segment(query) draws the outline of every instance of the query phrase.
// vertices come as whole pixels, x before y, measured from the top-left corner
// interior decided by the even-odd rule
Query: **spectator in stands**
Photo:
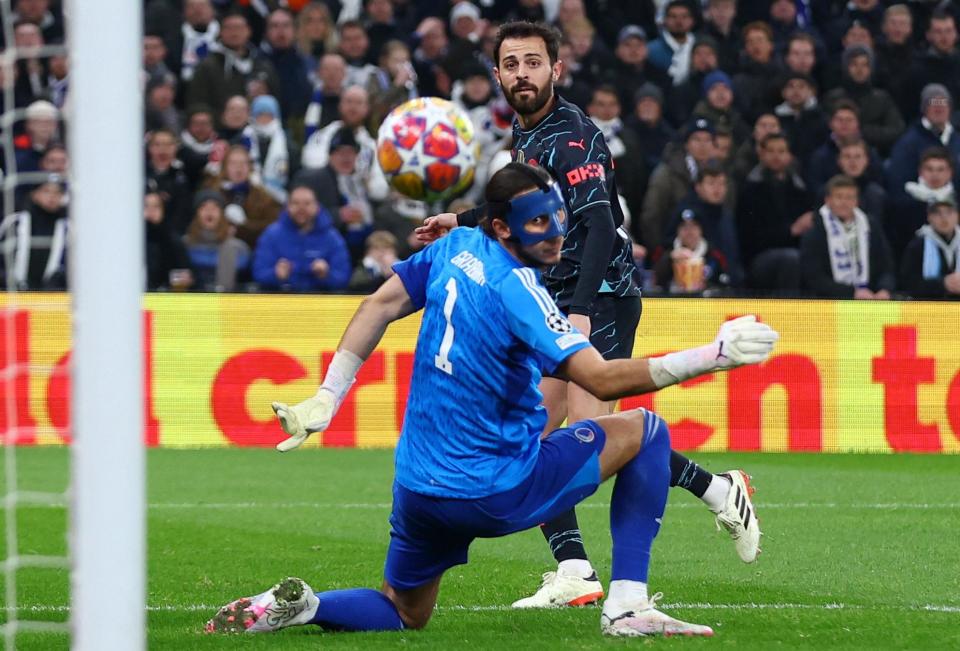
[[[818,44],[818,49],[823,50],[822,39],[819,32],[813,24],[800,20],[797,5],[793,0],[773,0],[770,4],[768,22],[772,31],[775,51],[779,53],[785,53],[791,36],[798,33],[806,33]]]
[[[601,72],[601,79],[619,90],[621,103],[627,104],[631,101],[639,87],[645,83],[651,82],[663,89],[671,87],[672,81],[665,72],[649,63],[648,58],[647,35],[641,27],[634,25],[626,25],[618,34],[614,60],[609,68]]]
[[[22,22],[34,24],[40,29],[45,42],[49,43],[56,42],[64,42],[64,30],[63,17],[58,3],[52,8],[50,0],[16,0],[13,13],[10,17],[12,23]]]
[[[286,188],[290,175],[290,160],[299,160],[298,156],[289,154],[290,147],[286,133],[281,122],[281,109],[277,99],[269,95],[261,95],[254,99],[251,106],[252,128],[257,144],[258,160],[254,161],[254,168],[259,168],[261,180],[266,190],[280,203],[286,202]]]
[[[334,22],[327,4],[319,0],[315,0],[306,4],[297,15],[296,22],[296,42],[299,52],[310,59],[311,69],[316,67],[317,63],[324,55],[336,52],[337,46],[337,32],[334,26]]]
[[[178,133],[182,130],[182,119],[179,111],[174,103],[176,92],[175,85],[171,79],[152,80],[146,87],[145,110],[146,108],[145,125],[148,131],[158,128],[165,128]]]
[[[188,255],[180,237],[174,233],[170,223],[165,217],[163,198],[158,193],[148,191],[144,197],[145,243],[145,257],[147,290],[152,291],[178,285],[178,290],[193,285],[193,276]]]
[[[233,236],[233,228],[224,215],[224,197],[216,190],[202,190],[194,197],[194,217],[183,239],[196,279],[195,288],[204,291],[227,292],[234,291],[237,287],[238,275],[249,267],[251,255],[250,248],[245,242]]]
[[[277,96],[280,92],[280,83],[275,70],[269,60],[250,44],[251,31],[245,16],[238,12],[230,12],[222,19],[220,41],[197,66],[187,89],[187,105],[204,104],[211,106],[216,113],[224,110],[228,99],[234,96],[246,96],[248,82],[259,81],[265,84],[270,94]]]
[[[195,189],[201,181],[218,136],[214,130],[214,120],[212,112],[208,107],[201,105],[195,105],[188,110],[185,129],[180,134],[180,146],[177,157],[183,163],[185,172],[190,182],[191,189]]]
[[[259,143],[251,124],[250,104],[244,96],[236,95],[228,99],[220,118],[220,126],[217,132],[217,140],[206,167],[206,173],[215,175],[219,173],[223,156],[231,145],[241,145],[249,151],[254,164],[254,173],[259,176],[259,162],[260,158]]]
[[[445,23],[438,18],[430,16],[424,19],[418,26],[414,34],[414,40],[416,44],[413,54],[413,63],[417,76],[418,91],[421,96],[435,96],[448,97],[452,84],[447,72],[444,67],[448,49],[448,41]]]
[[[789,71],[784,75],[782,92],[783,102],[774,108],[774,113],[779,121],[781,129],[788,137],[792,151],[802,167],[806,165],[813,151],[827,140],[828,132],[827,121],[817,99],[816,85],[812,77],[803,73]]]
[[[313,192],[309,187],[295,185],[291,189],[287,206],[276,222],[268,227],[258,242],[254,253],[253,274],[255,281],[265,288],[298,291],[311,291],[342,288],[347,285],[351,272],[349,256],[343,239],[334,226],[330,214],[319,205]]]
[[[634,112],[624,121],[627,125],[637,136],[642,145],[642,152],[646,168],[652,171],[660,164],[663,153],[666,148],[676,137],[676,131],[664,120],[663,109],[664,99],[662,90],[650,82],[638,88],[633,100]],[[635,224],[640,221],[635,219]]]
[[[811,155],[807,163],[807,181],[810,188],[815,194],[820,193],[828,180],[838,173],[837,160],[839,149],[839,143],[848,140],[862,138],[860,127],[859,110],[856,104],[846,99],[839,99],[829,108],[830,116],[828,124],[830,131],[829,137]],[[870,154],[870,174],[879,178],[882,167],[881,159],[871,147]]]
[[[396,237],[388,231],[379,230],[371,233],[366,242],[366,251],[361,263],[354,269],[349,282],[349,289],[369,293],[374,291],[393,274],[393,264],[398,261],[398,242]]]
[[[24,133],[14,138],[14,146],[16,166],[16,172],[21,173],[30,172],[39,170],[40,160],[50,143],[56,141],[59,129],[60,112],[53,104],[45,100],[37,100],[27,107],[25,113],[25,129]]]
[[[364,23],[369,43],[367,57],[372,63],[381,60],[384,45],[390,41],[401,41],[408,36],[394,18],[393,5],[392,0],[364,0],[363,5],[365,18]],[[454,21],[451,15],[451,27]],[[479,10],[476,17],[479,18]]]
[[[936,201],[929,204],[927,210],[927,224],[919,229],[905,251],[900,272],[900,287],[914,298],[927,299],[947,298],[960,299],[960,268],[957,263],[960,258],[960,231],[956,204],[949,201]]]
[[[858,184],[858,206],[880,225],[885,225],[887,212],[887,194],[882,185],[872,178],[869,172],[869,147],[863,139],[852,139],[840,143],[837,163],[840,173],[851,178]]]
[[[5,269],[12,270],[15,287],[19,290],[61,290],[66,288],[66,257],[68,242],[68,214],[62,200],[64,191],[63,178],[57,175],[50,175],[30,190],[28,204],[25,210],[8,215],[0,223],[0,261]],[[13,260],[3,259],[12,254]]]
[[[851,26],[859,25],[868,31],[875,41],[881,34],[884,17],[884,5],[878,0],[851,0],[842,9],[840,15],[832,20],[829,28],[830,44],[832,51],[840,51],[840,42],[843,36],[848,33]]]
[[[46,84],[49,74],[49,58],[37,56],[39,48],[43,47],[45,43],[39,27],[35,23],[21,21],[15,24],[14,33],[14,43],[18,51],[18,60],[14,63],[13,72],[14,101],[17,108],[27,106],[45,97],[47,92]]]
[[[684,220],[694,216],[710,248],[723,259],[722,267],[728,278],[721,280],[717,274],[712,277],[713,281],[724,285],[741,286],[743,282],[743,271],[740,258],[735,219],[733,213],[727,205],[729,182],[724,168],[717,161],[708,161],[700,170],[692,192],[679,205],[666,226],[662,246],[669,252]]]
[[[850,99],[857,104],[863,138],[882,155],[886,155],[903,132],[905,127],[903,119],[893,99],[888,92],[873,85],[872,72],[874,63],[872,51],[864,46],[853,46],[845,50],[842,57],[842,67],[843,77],[840,87],[831,90],[824,98],[824,103],[828,106],[842,98]]]
[[[279,97],[282,124],[286,124],[291,117],[301,115],[305,112],[307,101],[311,92],[309,78],[311,70],[309,60],[296,47],[294,21],[293,15],[288,9],[280,8],[271,12],[268,16],[264,41],[261,45],[261,50],[276,72],[279,82]]]
[[[824,204],[819,210],[812,227],[804,234],[801,245],[801,267],[804,287],[818,297],[890,300],[895,284],[895,273],[893,260],[882,228],[873,218],[858,208],[858,189],[855,180],[843,175],[837,175],[827,182]]]
[[[737,185],[741,185],[746,176],[759,164],[759,152],[764,138],[771,133],[777,133],[783,131],[778,117],[772,113],[766,113],[759,116],[755,122],[751,136],[747,141],[742,144],[734,154],[733,167],[733,177]]]
[[[227,150],[219,174],[208,179],[204,187],[219,192],[225,199],[224,217],[235,227],[237,237],[244,241],[252,248],[263,231],[276,220],[282,206],[253,175],[253,165],[249,152],[241,145],[233,145]]]
[[[736,0],[708,0],[704,14],[703,33],[704,37],[711,38],[716,44],[716,51],[718,63],[717,67],[729,73],[736,73],[739,64],[741,47],[741,39],[736,24],[737,5]]]
[[[696,38],[693,33],[694,17],[690,6],[686,0],[670,0],[666,5],[660,37],[649,45],[649,60],[653,66],[668,74],[674,86],[682,84],[688,77],[693,46]]]
[[[667,247],[661,247],[655,252],[653,269],[656,284],[671,294],[699,294],[708,289],[725,287],[729,284],[728,261],[704,236],[698,215],[691,210],[686,210],[682,214],[675,238]]]
[[[800,270],[799,239],[813,224],[813,196],[795,170],[787,138],[782,132],[766,135],[761,143],[759,164],[748,175],[738,194],[739,199],[736,213],[740,249],[749,287],[756,289],[791,295],[800,288]]]
[[[909,126],[893,147],[887,165],[887,189],[892,198],[903,197],[905,183],[914,179],[922,153],[929,148],[941,146],[946,147],[956,160],[960,153],[960,137],[950,120],[953,109],[953,99],[947,88],[939,84],[932,84],[924,88],[921,97],[921,118]]]
[[[562,40],[558,51],[559,59],[564,62],[557,80],[554,84],[555,92],[566,100],[585,110],[591,95],[591,85],[572,74],[576,64],[572,46],[567,40]],[[512,110],[507,104],[510,114],[510,121],[512,124]]]
[[[370,99],[371,108],[368,123],[372,130],[376,129],[393,108],[410,99],[417,97],[416,74],[411,62],[409,48],[400,40],[391,40],[384,44],[380,52],[379,64],[376,75],[371,78],[367,89]],[[471,58],[465,65],[479,61]],[[461,70],[466,69],[461,65]]]
[[[908,92],[908,100],[905,105],[908,110],[907,119],[916,117],[916,99],[929,84],[942,84],[953,97],[960,96],[960,52],[957,47],[958,35],[954,16],[945,10],[937,8],[931,16],[929,26],[926,32],[928,48],[916,58],[909,74],[910,85]]]
[[[631,215],[640,215],[650,170],[644,165],[641,144],[636,135],[625,126],[621,118],[621,109],[617,87],[605,84],[595,88],[587,113],[592,121],[602,132],[615,168],[619,194],[626,202]]]
[[[799,32],[792,35],[787,42],[783,57],[783,67],[786,74],[800,74],[808,76],[814,79],[818,88],[827,88],[833,85],[829,80],[831,71],[820,65],[821,59],[817,51],[818,44],[810,34],[803,32]]]
[[[915,113],[915,99],[909,96],[910,83],[909,76],[915,55],[915,45],[913,37],[913,17],[908,7],[904,4],[896,4],[885,9],[882,27],[882,35],[878,40],[876,47],[876,62],[874,79],[892,95],[902,116],[908,118]]]
[[[185,83],[190,82],[199,63],[216,47],[220,31],[220,24],[216,19],[211,0],[185,0],[183,8],[184,19],[179,31],[172,35],[168,45],[168,66]]]
[[[178,149],[178,140],[174,133],[166,129],[157,129],[147,135],[147,158],[146,179],[147,191],[159,194],[164,202],[164,213],[172,229],[178,236],[184,234],[190,218],[191,187],[182,162],[176,158]]]
[[[944,147],[934,146],[924,151],[919,162],[917,180],[905,182],[903,193],[894,196],[892,208],[886,222],[887,232],[895,257],[899,259],[916,231],[926,223],[926,207],[931,203],[939,201],[949,201],[956,202],[958,198],[953,180],[956,172],[956,155]]]
[[[683,148],[675,147],[665,153],[662,161],[652,173],[643,205],[640,221],[640,227],[642,231],[642,244],[651,249],[663,240],[663,228],[678,204],[690,191],[700,167],[716,155],[714,136],[715,132],[714,125],[708,120],[701,118],[693,121],[687,128],[685,142]]]
[[[702,86],[703,98],[694,109],[692,115],[693,119],[706,118],[714,125],[718,132],[722,130],[731,135],[734,148],[738,146],[749,137],[750,129],[744,121],[734,104],[733,82],[729,76],[721,70],[715,70],[704,78]]]
[[[147,32],[143,38],[143,69],[147,84],[167,80],[177,81],[177,77],[172,73],[165,62],[168,52],[161,34],[154,32]]]
[[[339,108],[342,93],[345,86],[347,67],[346,62],[341,55],[334,53],[322,55],[317,71],[317,81],[314,87],[305,115],[305,141],[309,139],[316,131],[325,127],[334,121],[340,119]]]
[[[773,56],[774,47],[772,30],[767,23],[758,21],[746,25],[743,29],[744,48],[738,73],[734,77],[734,85],[738,108],[747,119],[751,120],[760,114],[772,110],[779,96],[778,82],[780,70]]]
[[[704,79],[710,74],[718,69],[718,62],[716,44],[712,38],[705,36],[698,36],[693,48],[691,59],[690,73],[686,81],[678,86],[660,85],[667,90],[667,107],[666,111],[672,124],[681,125],[688,123],[694,108],[700,102],[703,95],[703,87]]]
[[[364,186],[367,196],[373,201],[381,201],[387,196],[388,185],[376,159],[376,143],[364,125],[369,115],[368,93],[364,88],[352,86],[343,91],[339,108],[341,119],[330,123],[324,128],[313,134],[304,147],[302,157],[302,163],[304,168],[321,168],[327,164],[333,135],[345,126],[351,129],[360,149],[355,172],[358,182]]]
[[[453,80],[463,75],[463,67],[478,58],[479,50],[479,43],[485,23],[480,20],[481,13],[479,8],[471,2],[465,1],[454,4],[450,11],[449,18],[450,42],[448,48],[446,70]]]
[[[376,67],[369,59],[369,50],[370,42],[364,25],[359,20],[350,20],[340,23],[338,28],[339,36],[339,52],[347,64],[346,78],[345,85],[366,87],[372,76],[376,74]]]
[[[466,197],[475,202],[482,197],[488,177],[489,164],[496,153],[504,148],[511,136],[511,122],[503,119],[499,114],[501,99],[496,92],[488,70],[480,61],[475,60],[463,69],[464,78],[455,82],[451,94],[452,101],[463,109],[471,119],[479,151],[473,185],[466,193]]]
[[[606,70],[610,68],[613,62],[613,56],[602,40],[598,37],[594,26],[589,19],[578,19],[571,22],[565,36],[570,43],[572,56],[570,60],[571,71],[575,79],[591,88],[601,81]]]
[[[47,87],[47,97],[58,109],[62,109],[66,104],[69,87],[69,60],[64,54],[57,54],[50,57],[48,66],[49,72],[46,83]]]

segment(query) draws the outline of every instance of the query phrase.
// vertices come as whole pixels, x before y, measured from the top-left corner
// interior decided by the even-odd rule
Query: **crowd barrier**
[[[960,452],[960,305],[955,303],[702,299],[646,299],[634,354],[648,356],[708,342],[723,319],[753,312],[783,335],[773,356],[766,364],[701,377],[653,394],[620,401],[619,409],[641,406],[654,409],[669,422],[675,448],[708,451],[831,452]],[[271,446],[283,437],[269,407],[272,400],[295,402],[313,394],[360,297],[320,296],[152,294],[145,296],[142,320],[146,442],[152,447]],[[70,298],[62,294],[0,295],[0,436],[28,446],[70,442]],[[392,447],[398,438],[407,396],[419,318],[414,316],[392,325],[374,355],[366,362],[330,430],[308,444],[335,447]]]

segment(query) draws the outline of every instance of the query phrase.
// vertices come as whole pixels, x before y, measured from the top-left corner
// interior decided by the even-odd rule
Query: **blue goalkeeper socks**
[[[611,579],[647,582],[651,548],[654,539],[658,533],[666,505],[671,475],[670,464],[670,436],[666,423],[653,412],[647,411],[644,421],[644,433],[642,447],[637,455],[617,472],[612,495],[610,515],[613,544],[612,572]]]
[[[365,588],[316,592],[320,604],[311,622],[329,630],[352,631],[385,631],[402,630],[404,625],[394,605],[381,591]]]

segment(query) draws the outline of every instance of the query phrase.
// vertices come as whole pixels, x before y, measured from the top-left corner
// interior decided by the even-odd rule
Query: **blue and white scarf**
[[[869,285],[869,240],[870,226],[866,214],[858,208],[854,209],[853,229],[851,229],[837,217],[824,205],[818,210],[825,227],[832,274],[835,282],[856,287],[865,287]]]
[[[924,239],[922,272],[924,279],[938,279],[956,269],[957,261],[960,257],[960,226],[955,227],[953,237],[949,243],[929,225],[925,225],[915,232]],[[946,268],[942,268],[945,260]],[[942,252],[943,258],[939,257]]]

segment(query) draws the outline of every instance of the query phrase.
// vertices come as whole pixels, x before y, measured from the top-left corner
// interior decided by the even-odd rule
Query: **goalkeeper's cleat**
[[[715,632],[708,626],[687,623],[674,618],[656,609],[656,601],[662,597],[662,593],[656,593],[644,602],[626,605],[613,604],[609,599],[604,604],[601,620],[601,631],[604,635],[630,637],[638,637],[656,635],[671,636],[675,635],[694,636],[712,636]]]
[[[518,600],[512,604],[512,608],[558,608],[568,606],[576,607],[589,605],[598,603],[604,596],[603,588],[595,573],[585,579],[575,575],[569,574],[558,568],[558,572],[544,572],[541,586],[534,595]]]
[[[731,487],[727,495],[723,509],[716,516],[717,530],[726,530],[733,540],[740,559],[746,563],[754,563],[760,552],[760,541],[761,533],[759,523],[751,497],[755,490],[749,484],[750,477],[740,470],[732,470],[718,475],[731,481]]]
[[[292,626],[308,624],[315,614],[320,601],[311,588],[301,579],[290,577],[280,582],[267,591],[256,596],[238,599],[224,606],[206,624],[205,629],[206,633],[220,633],[269,632]]]

